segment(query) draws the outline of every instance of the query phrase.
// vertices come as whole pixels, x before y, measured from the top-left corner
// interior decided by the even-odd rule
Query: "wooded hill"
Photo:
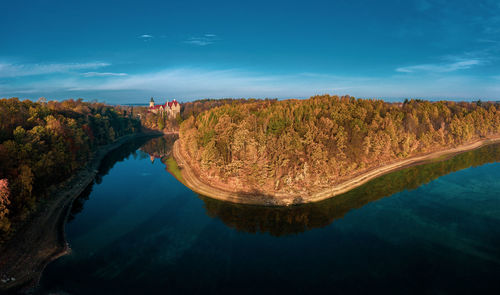
[[[341,97],[324,95],[304,100],[258,101],[242,104],[227,104],[204,112],[183,122],[180,129],[181,148],[189,157],[194,168],[204,181],[236,191],[265,194],[272,192],[294,193],[320,191],[366,170],[418,154],[444,149],[487,136],[500,133],[500,105],[495,103],[439,101],[435,102],[412,100],[401,103],[388,103],[381,100],[356,99],[348,96]]]
[[[165,131],[168,132],[175,132],[179,131],[179,125],[185,120],[192,116],[196,116],[203,112],[213,108],[228,104],[234,105],[239,104],[249,103],[257,101],[256,99],[234,99],[228,98],[224,99],[204,99],[188,102],[181,103],[181,112],[174,118],[166,116],[164,113],[160,112],[157,113],[149,112],[147,107],[137,107],[133,108],[134,115],[140,115],[142,125],[147,128]]]
[[[140,131],[141,127],[140,121],[132,116],[127,108],[109,106],[101,103],[88,103],[81,100],[67,100],[62,102],[50,101],[33,102],[29,100],[20,101],[16,98],[0,99],[0,233],[9,229],[11,222],[25,219],[31,211],[35,209],[37,203],[46,196],[46,189],[67,179],[78,169],[86,164],[100,145],[104,145],[112,142],[120,136]]]

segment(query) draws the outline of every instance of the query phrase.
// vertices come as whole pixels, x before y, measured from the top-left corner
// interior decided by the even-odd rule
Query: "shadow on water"
[[[384,221],[366,229],[353,219],[352,227],[316,235],[281,238],[269,237],[291,235],[326,226],[345,216],[348,212],[395,193],[416,188],[444,175],[470,167],[500,161],[500,143],[444,159],[394,172],[376,179],[347,193],[322,202],[288,207],[269,207],[234,204],[200,196],[201,201],[186,198],[185,194],[170,193],[165,190],[139,209],[134,206],[125,206],[129,211],[120,210],[116,220],[107,222],[101,230],[106,233],[122,228],[122,235],[109,240],[105,247],[94,247],[103,235],[87,235],[80,231],[79,239],[74,240],[75,254],[49,270],[45,284],[40,290],[41,294],[57,294],[51,290],[67,290],[72,294],[152,294],[173,293],[177,294],[270,293],[306,293],[337,290],[341,293],[363,294],[369,291],[376,293],[388,290],[419,294],[419,290],[433,290],[448,289],[450,284],[460,291],[460,284],[468,284],[455,273],[462,270],[465,277],[488,283],[493,281],[498,273],[496,264],[486,264],[469,253],[485,253],[496,258],[497,233],[483,217],[478,219],[480,223],[463,223],[459,238],[453,238],[446,222],[420,227],[412,228],[403,220],[396,230],[391,230]],[[100,169],[100,179],[118,162],[132,155],[141,159],[159,159],[170,169],[171,147],[175,139],[160,137],[113,153]],[[73,207],[73,216],[81,210],[91,188]],[[266,233],[266,235],[236,235],[227,227],[250,233]],[[403,241],[394,243],[391,237],[398,230],[412,233],[395,238]],[[141,216],[145,218],[132,225],[124,221]],[[216,222],[204,216],[202,202],[207,215],[223,222]],[[75,222],[74,225],[87,229],[89,224]],[[89,221],[101,215],[91,214],[86,216]],[[471,246],[464,242],[463,236],[471,238]],[[487,241],[486,245],[493,245],[491,250],[478,242]],[[418,238],[427,236],[431,238],[415,243]],[[469,246],[474,250],[477,242],[478,252],[470,251]],[[144,202],[142,196],[132,201]],[[146,193],[157,194],[157,188]],[[469,235],[469,227],[471,231],[479,235]],[[161,167],[155,166],[155,171],[161,171]],[[104,215],[109,211],[103,210],[100,214]],[[41,293],[48,290],[52,293]]]
[[[217,218],[230,227],[242,231],[251,233],[266,232],[278,236],[300,233],[315,228],[320,228],[330,224],[352,210],[360,208],[369,203],[405,190],[411,190],[447,174],[471,167],[477,166],[500,161],[500,144],[494,144],[460,154],[452,157],[437,159],[432,162],[407,168],[384,175],[346,193],[320,202],[286,207],[271,207],[239,204],[223,201],[200,195],[198,196],[204,203],[207,215],[213,218]],[[149,154],[152,160],[158,158],[167,166],[167,170],[175,176],[179,173],[174,165],[170,165],[172,145],[178,137],[166,136],[153,139],[142,146],[141,150]]]
[[[135,158],[140,157],[144,157],[144,153],[138,153],[138,150],[145,146],[148,146],[153,140],[153,142],[164,137],[157,137],[152,139],[150,138],[138,138],[130,141],[122,145],[118,148],[114,150],[104,157],[101,162],[96,176],[94,181],[88,185],[85,189],[74,201],[68,216],[67,222],[71,222],[75,217],[79,213],[83,210],[85,201],[87,201],[92,191],[93,186],[95,183],[100,184],[104,176],[106,176],[116,163],[122,162],[130,156]]]
[[[12,239],[2,247],[0,253],[2,284],[10,283],[8,285],[0,285],[0,293],[6,291],[13,293],[30,291],[33,286],[37,284],[41,274],[47,263],[67,253],[64,229],[65,223],[73,219],[75,215],[82,211],[84,203],[89,197],[94,181],[99,183],[116,163],[124,160],[132,154],[136,157],[136,150],[150,140],[152,136],[148,136],[128,141],[105,156],[101,161],[95,180],[86,187],[83,192],[75,200],[72,196],[46,201],[47,205],[33,214],[32,218],[23,225]],[[7,282],[5,278],[8,273],[11,279]]]
[[[360,208],[369,203],[405,190],[411,190],[447,174],[471,167],[477,166],[500,161],[500,144],[486,146],[479,149],[463,153],[448,159],[438,159],[433,162],[404,169],[382,176],[348,192],[320,202],[286,207],[269,207],[239,204],[222,201],[199,195],[199,198],[204,202],[207,213],[210,217],[218,218],[225,224],[240,231],[252,233],[267,232],[275,236],[280,236],[300,233],[311,229],[324,227],[341,218],[351,210]]]
[[[208,216],[219,219],[226,225],[237,230],[250,233],[268,233],[274,236],[281,236],[300,233],[316,228],[322,228],[343,217],[351,210],[360,208],[369,203],[405,190],[411,190],[447,174],[471,167],[477,166],[500,161],[500,144],[495,144],[460,154],[448,159],[437,159],[429,163],[411,167],[384,175],[346,193],[320,202],[284,207],[271,207],[239,204],[217,200],[202,195],[198,195],[203,202]],[[172,166],[167,163],[172,159],[171,152],[173,144],[178,137],[174,135],[169,135],[152,139],[135,141],[123,146],[118,151],[111,153],[102,163],[95,181],[99,184],[115,163],[122,161],[131,154],[135,157],[142,155],[137,153],[138,149],[150,155],[150,160],[159,159],[167,166],[167,170],[175,176],[179,171],[172,171]],[[69,221],[83,209],[83,204],[93,189],[91,184],[80,197],[74,202]]]

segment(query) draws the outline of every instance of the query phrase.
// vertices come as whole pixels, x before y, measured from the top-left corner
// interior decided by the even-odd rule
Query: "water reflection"
[[[237,204],[222,201],[203,196],[198,196],[204,201],[208,216],[218,218],[230,227],[250,233],[267,232],[275,236],[279,236],[300,233],[315,228],[321,228],[344,216],[348,212],[354,209],[360,208],[369,203],[405,190],[411,190],[447,174],[467,168],[500,161],[500,144],[488,146],[461,154],[446,160],[439,160],[426,164],[412,167],[385,175],[346,193],[320,202],[288,207],[268,207]]]
[[[94,181],[88,185],[82,193],[74,200],[66,222],[71,222],[75,217],[79,213],[83,210],[85,201],[87,201],[92,191],[93,186],[95,183],[100,184],[104,176],[106,176],[116,163],[121,162],[131,156],[134,158],[145,158],[145,154],[137,151],[141,148],[147,146],[152,142],[158,141],[158,138],[164,138],[162,137],[157,137],[152,139],[151,137],[144,137],[140,138],[134,139],[125,143],[105,156],[102,160],[98,169],[98,171]]]
[[[154,159],[159,159],[161,160],[171,156],[172,149],[174,142],[178,139],[178,135],[173,134],[171,135],[167,135],[160,137],[155,138],[149,141],[142,146],[141,146],[140,150],[150,155],[151,162],[154,162]]]
[[[226,225],[241,231],[252,233],[263,232],[276,236],[295,234],[315,228],[321,228],[344,216],[348,212],[354,209],[360,208],[369,203],[405,190],[415,189],[427,183],[444,175],[467,168],[500,161],[500,143],[483,147],[479,149],[463,153],[448,159],[437,159],[433,162],[408,168],[382,176],[344,194],[320,202],[287,207],[270,207],[238,204],[222,201],[199,195],[199,197],[204,203],[207,214],[211,217],[220,219]],[[139,149],[149,154],[154,159],[160,159],[167,166],[167,170],[175,176],[179,173],[167,162],[171,160],[171,148],[177,137],[173,136],[165,136],[152,139],[145,144]]]
[[[499,225],[500,199],[496,196],[500,188],[497,184],[499,165],[487,165],[448,176],[412,192],[393,195],[354,212],[346,213],[374,201],[406,189],[412,189],[452,171],[496,161],[500,158],[500,145],[461,155],[452,160],[436,162],[387,175],[349,193],[321,203],[284,208],[249,206],[226,203],[204,197],[196,198],[192,192],[164,171],[171,159],[169,145],[173,140],[159,138],[148,142],[119,165],[115,165],[100,185],[96,185],[82,213],[66,228],[72,253],[47,267],[39,290],[39,294],[192,294],[277,293],[330,293],[334,290],[341,293],[380,293],[389,289],[395,293],[466,293],[487,293],[498,288],[500,234]],[[145,151],[151,152],[155,163],[151,164]],[[302,234],[294,234],[321,227],[325,227]],[[236,233],[234,229],[246,232],[266,234]],[[332,226],[326,226],[339,218]]]

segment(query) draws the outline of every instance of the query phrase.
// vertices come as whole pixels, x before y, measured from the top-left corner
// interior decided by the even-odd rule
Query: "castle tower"
[[[153,106],[154,108],[155,103],[153,97],[151,97],[150,104],[151,109]]]
[[[173,98],[172,105],[172,113],[174,117],[175,117],[177,113],[180,113],[180,108],[181,110],[180,104],[181,103],[179,103],[174,99]]]

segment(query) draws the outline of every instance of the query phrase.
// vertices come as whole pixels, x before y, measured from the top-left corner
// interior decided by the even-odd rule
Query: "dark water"
[[[132,145],[111,157],[102,169],[104,175],[75,204],[66,232],[72,253],[50,264],[44,272],[38,292],[44,294],[224,294],[230,293],[245,294],[377,294],[381,293],[418,294],[498,294],[500,287],[500,165],[500,145],[489,146],[451,159],[402,170],[382,177],[348,193],[320,203],[286,208],[272,208],[229,204],[199,196],[185,187],[170,174],[159,158],[152,163],[149,154],[167,161],[171,139],[154,139],[141,149],[131,153],[136,147]]]

